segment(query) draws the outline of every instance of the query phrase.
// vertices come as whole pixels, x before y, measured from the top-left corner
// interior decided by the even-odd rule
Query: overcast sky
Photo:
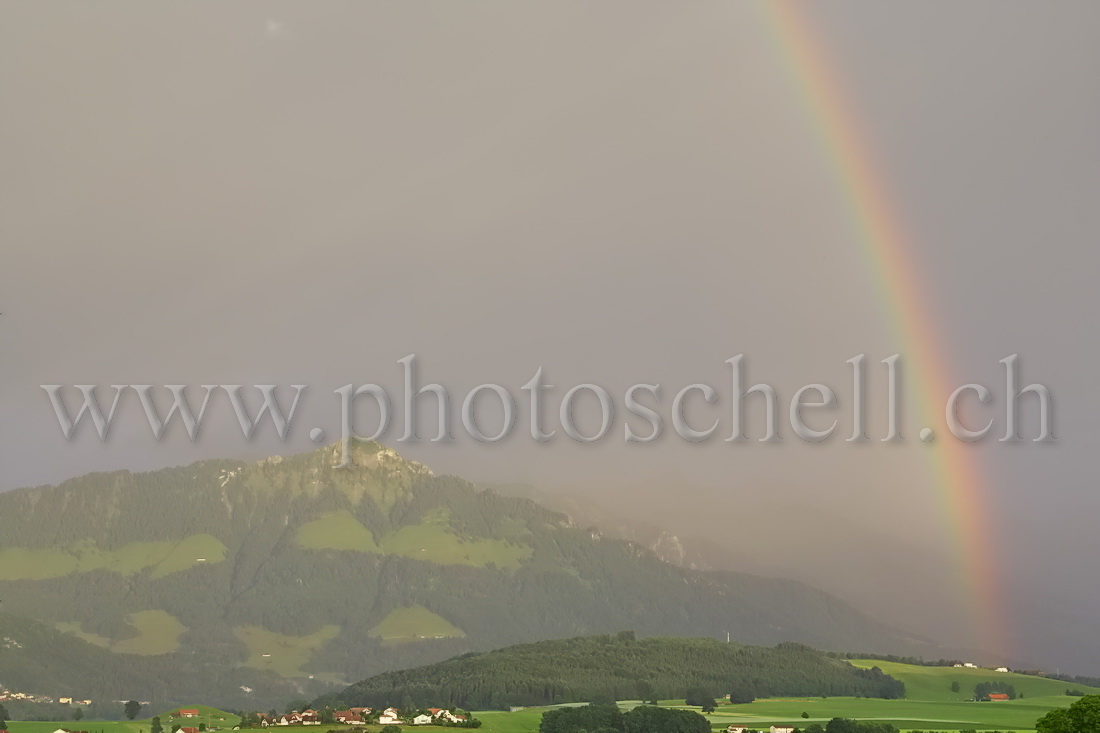
[[[866,353],[872,375],[869,433],[885,434],[883,359],[897,352],[914,369],[924,361],[893,324],[845,194],[767,15],[759,6],[727,3],[97,3],[4,3],[0,30],[0,243],[1,489],[54,482],[96,469],[150,469],[214,456],[255,457],[314,449],[312,426],[337,434],[341,384],[387,385],[400,411],[401,357],[415,353],[422,378],[451,388],[455,411],[472,386],[498,382],[521,399],[517,430],[499,445],[477,445],[456,421],[451,444],[385,442],[440,472],[567,491],[731,548],[731,568],[798,578],[835,593],[895,624],[960,646],[980,641],[953,577],[957,563],[930,456],[911,423],[902,444],[850,444],[849,357]],[[1002,651],[1019,660],[1100,674],[1100,581],[1096,449],[1100,442],[1096,331],[1100,172],[1100,7],[1090,3],[846,3],[797,7],[847,91],[876,168],[913,246],[911,255],[951,380],[984,382],[1003,407],[1002,357],[1019,352],[1026,380],[1042,382],[1054,393],[1056,444],[982,442],[971,447],[991,488],[986,513],[1011,637]],[[156,444],[131,393],[106,444],[86,426],[66,443],[41,385],[57,383],[112,384],[190,384],[247,384],[310,384],[286,443],[268,425],[245,442],[223,395],[194,445],[177,425]],[[744,353],[750,380],[772,383],[784,404],[803,383],[825,382],[838,392],[838,434],[821,445],[801,444],[785,425],[782,445],[728,444],[729,357]],[[719,389],[721,404],[691,408],[697,425],[724,419],[714,440],[690,445],[671,432],[652,445],[625,444],[623,393],[633,383],[661,383],[666,424],[673,394],[696,381]],[[568,387],[595,382],[609,389],[620,409],[608,438],[592,446],[573,443],[560,430],[556,409]],[[525,384],[541,365],[548,383],[546,427],[559,433],[544,445],[528,438]],[[591,430],[592,399],[579,420]]]

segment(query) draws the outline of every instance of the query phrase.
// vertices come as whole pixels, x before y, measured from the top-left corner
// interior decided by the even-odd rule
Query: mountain
[[[423,667],[381,674],[351,686],[335,697],[319,700],[317,705],[425,707],[429,705],[470,709],[490,709],[603,700],[683,698],[691,687],[705,688],[712,695],[722,695],[734,689],[751,697],[794,696],[852,696],[897,699],[905,696],[905,685],[873,668],[861,669],[800,644],[785,642],[773,648],[754,647],[708,639],[658,638],[637,639],[631,631],[612,635],[600,635],[527,644],[479,654],[469,654]]]
[[[103,680],[96,694],[174,704],[198,699],[227,708],[262,708],[294,696],[315,696],[371,675],[516,643],[633,629],[641,635],[707,636],[768,645],[791,640],[826,649],[920,654],[930,646],[873,620],[827,594],[795,582],[724,572],[695,571],[664,562],[645,548],[580,528],[569,518],[527,499],[502,497],[454,476],[441,476],[375,443],[355,445],[348,468],[336,468],[339,446],[251,463],[219,459],[139,474],[125,471],[91,474],[58,485],[0,493],[0,595],[5,613],[36,621],[98,650]],[[0,651],[0,681],[10,689],[49,695],[69,694],[66,680],[33,677],[24,667],[12,667]],[[177,669],[180,679],[157,684],[159,673],[130,677],[135,658]],[[51,641],[39,662],[49,669],[65,665],[70,653]]]

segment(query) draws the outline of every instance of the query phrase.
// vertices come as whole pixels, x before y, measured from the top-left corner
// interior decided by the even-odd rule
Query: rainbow
[[[912,378],[913,398],[923,426],[944,425],[943,407],[954,388],[949,378],[947,353],[936,333],[934,319],[925,304],[914,250],[874,163],[872,151],[860,129],[856,113],[804,9],[808,5],[787,0],[766,0],[763,5],[767,25],[799,90],[822,147],[844,193],[865,256],[873,272],[880,298],[909,353],[901,355]],[[972,616],[974,647],[1007,654],[1008,630],[994,553],[995,539],[991,526],[989,492],[973,447],[946,435],[928,447],[933,482],[940,497],[957,560],[955,580]]]

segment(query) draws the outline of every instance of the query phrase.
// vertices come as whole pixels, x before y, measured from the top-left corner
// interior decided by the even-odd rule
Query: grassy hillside
[[[899,683],[875,670],[863,670],[799,644],[785,643],[773,648],[754,647],[705,639],[655,638],[637,640],[628,632],[613,636],[602,635],[518,645],[482,654],[467,654],[440,663],[379,675],[349,687],[331,700],[317,701],[349,706],[456,706],[468,709],[579,702],[587,700],[682,695],[692,686],[704,686],[720,694],[735,687],[751,689],[756,695],[857,695],[898,698],[905,692]]]
[[[0,580],[42,580],[101,570],[129,577],[148,570],[153,579],[184,570],[203,562],[217,563],[225,559],[225,546],[213,536],[201,534],[170,541],[138,542],[127,543],[115,549],[102,549],[89,539],[63,548],[39,548],[11,547],[0,549]]]
[[[202,698],[212,688],[231,689],[266,687],[282,700],[301,695],[298,687],[273,674],[243,667],[210,670],[202,659],[176,654],[146,655],[112,651],[37,621],[8,614],[0,614],[0,681],[9,689],[54,697],[66,696],[91,699],[105,706],[120,699],[162,700],[169,704]],[[34,710],[25,703],[8,702],[13,717],[25,717]],[[155,634],[148,643],[163,643],[155,636],[156,628],[147,627],[146,632]]]
[[[370,634],[390,644],[404,643],[429,638],[464,637],[465,633],[440,616],[419,605],[414,605],[393,610],[377,625],[370,630]]]
[[[125,619],[134,632],[125,638],[117,640],[84,631],[80,622],[61,622],[54,625],[61,632],[69,633],[92,644],[124,654],[154,655],[167,654],[178,649],[180,636],[186,629],[170,614],[162,610],[148,610],[130,613]]]
[[[234,629],[235,636],[248,647],[249,656],[245,661],[246,665],[254,668],[272,671],[286,677],[299,677],[303,675],[303,667],[310,659],[315,651],[339,635],[340,627],[333,625],[325,625],[313,633],[301,636],[294,636],[272,632],[258,626],[239,626]]]
[[[999,681],[1011,684],[1017,692],[1023,694],[1023,704],[1034,698],[1063,697],[1067,688],[1084,691],[1089,694],[1100,694],[1100,688],[1094,688],[1036,676],[1011,673],[999,673],[989,669],[920,666],[875,660],[852,660],[852,664],[864,668],[876,666],[906,684],[906,699],[925,701],[965,701],[971,698],[976,684],[988,681]],[[959,684],[960,692],[952,692],[951,686],[956,680]]]

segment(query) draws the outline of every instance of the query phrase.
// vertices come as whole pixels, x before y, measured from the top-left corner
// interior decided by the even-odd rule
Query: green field
[[[195,535],[176,541],[138,542],[128,544],[114,550],[104,550],[85,540],[67,549],[35,549],[16,547],[0,548],[0,580],[41,580],[66,576],[74,573],[104,570],[128,577],[149,569],[154,578],[187,569],[201,563],[216,563],[225,560],[226,546],[211,535]]]
[[[394,609],[383,620],[369,631],[370,636],[382,639],[384,643],[391,645],[412,641],[419,641],[425,639],[466,637],[465,633],[441,616],[432,612],[420,605]]]
[[[944,702],[850,698],[768,699],[742,705],[720,705],[716,712],[706,716],[715,730],[720,731],[733,723],[765,732],[773,723],[803,727],[815,722],[824,725],[834,717],[840,717],[888,722],[903,730],[954,731],[969,729],[982,730],[1023,731],[1034,730],[1034,722],[1052,708],[1068,706],[1075,698],[1063,696],[999,703]],[[531,708],[512,713],[493,711],[475,713],[484,723],[481,730],[490,733],[536,733],[543,709]],[[662,706],[683,707],[683,700],[662,701]],[[619,703],[626,709],[638,703]],[[809,713],[810,718],[801,718],[803,712]]]
[[[98,721],[94,720],[68,721],[10,721],[8,727],[9,733],[52,733],[59,728],[96,733],[149,733],[152,715],[148,718],[132,721]],[[230,730],[241,721],[239,717],[218,709],[199,705],[186,705],[181,707],[199,710],[199,717],[175,721],[195,728],[200,723],[206,723],[208,728],[215,727],[224,730]],[[166,711],[159,714],[163,728],[167,731],[171,728],[169,713],[175,711]]]
[[[482,567],[492,564],[499,568],[517,569],[524,560],[530,557],[532,551],[530,546],[491,539],[465,540],[452,533],[449,529],[433,524],[425,523],[403,527],[383,540],[382,546],[385,552],[444,565],[467,565]]]
[[[293,636],[276,633],[256,626],[241,626],[234,628],[235,635],[248,646],[250,655],[245,664],[250,667],[272,671],[286,677],[303,677],[306,673],[301,669],[310,659],[316,650],[340,634],[340,626],[325,625],[312,634],[304,636]]]
[[[760,700],[750,704],[721,706],[716,713],[708,717],[716,726],[725,727],[732,723],[743,724],[757,729],[783,723],[801,727],[814,722],[824,724],[833,717],[840,717],[888,722],[904,730],[1031,730],[1037,719],[1054,707],[1067,706],[1075,699],[1063,696],[993,703],[938,701],[886,700],[865,698],[781,699]],[[803,712],[810,714],[808,720],[801,717]]]
[[[884,672],[904,682],[906,686],[906,697],[910,700],[945,701],[964,701],[972,698],[975,685],[987,681],[996,681],[1010,683],[1024,698],[1021,702],[1026,702],[1031,698],[1064,696],[1066,688],[1078,689],[1091,694],[1100,694],[1100,688],[1094,688],[1036,676],[1011,673],[999,673],[989,669],[917,666],[874,660],[851,660],[854,666],[865,668],[877,666]],[[957,694],[950,690],[953,681],[959,682],[960,690]]]
[[[353,551],[373,554],[381,552],[370,531],[365,527],[347,510],[338,510],[324,515],[300,527],[297,534],[297,541],[300,546],[307,549]]]
[[[115,652],[142,655],[156,655],[169,653],[177,650],[179,646],[179,638],[186,629],[174,616],[162,610],[147,610],[129,614],[125,620],[136,630],[134,635],[120,640],[116,640],[84,631],[81,623],[65,622],[54,625],[61,631],[70,633],[88,642]]]
[[[733,724],[766,731],[772,724],[786,724],[801,728],[815,722],[823,725],[834,717],[888,722],[903,730],[956,731],[965,729],[1015,731],[1033,731],[1035,721],[1051,709],[1068,706],[1078,698],[1065,695],[1065,689],[1071,688],[1091,694],[1100,694],[1100,689],[1035,676],[996,672],[986,669],[918,666],[872,660],[853,660],[853,665],[866,668],[876,666],[905,683],[907,699],[887,700],[871,698],[791,698],[761,699],[749,704],[720,704],[716,712],[707,716],[716,731]],[[531,708],[512,713],[488,711],[475,714],[484,722],[482,730],[488,733],[536,733],[543,709]],[[976,684],[985,681],[1003,681],[1011,684],[1023,698],[1006,702],[969,702]],[[683,707],[683,700],[665,700],[661,705]],[[959,681],[960,692],[951,692],[952,681]],[[623,708],[633,707],[638,702],[621,702]]]
[[[405,526],[383,537],[379,544],[373,534],[348,511],[340,510],[325,515],[302,526],[295,537],[298,545],[306,549],[321,550],[356,551],[364,553],[397,555],[444,565],[465,565],[484,567],[492,564],[499,568],[516,569],[533,554],[530,546],[496,539],[462,539],[436,518],[419,524]]]

